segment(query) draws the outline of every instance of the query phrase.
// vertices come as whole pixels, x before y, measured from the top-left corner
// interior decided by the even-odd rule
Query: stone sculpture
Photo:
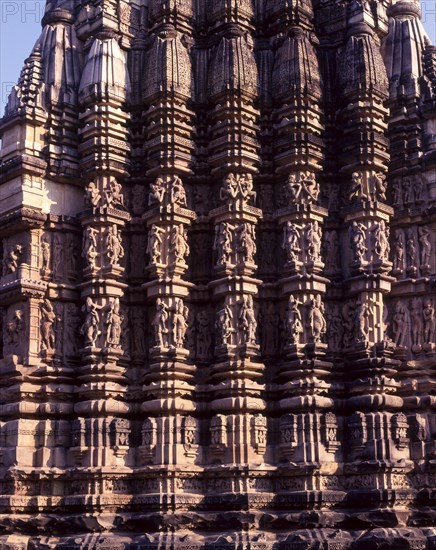
[[[301,252],[300,243],[301,236],[300,231],[301,227],[296,225],[291,222],[287,222],[286,226],[284,227],[284,231],[282,248],[285,250],[288,262],[293,263],[297,262],[299,258],[299,253]]]
[[[47,239],[43,239],[41,242],[41,275],[43,276],[47,275],[50,271],[50,266],[51,250],[50,243]]]
[[[356,307],[354,311],[355,319],[355,332],[356,338],[358,342],[368,342],[371,329],[371,320],[374,314],[373,309],[366,303],[358,301]]]
[[[83,244],[82,246],[83,256],[87,262],[90,269],[94,270],[96,266],[96,260],[98,256],[98,249],[97,238],[98,232],[95,228],[88,226],[85,230],[83,237]]]
[[[310,301],[309,306],[309,324],[311,331],[312,336],[315,343],[320,343],[326,333],[326,320],[324,314],[324,305],[322,302],[321,297],[322,296],[318,295]]]
[[[257,194],[254,190],[253,178],[252,174],[236,174],[230,173],[223,179],[223,183],[220,189],[220,201],[231,203],[230,202],[239,199],[243,204],[247,204],[250,202],[255,203]]]
[[[90,208],[94,210],[99,206],[101,199],[101,195],[97,184],[91,181],[86,188],[84,198],[84,203],[85,207]]]
[[[244,296],[240,304],[238,320],[238,324],[240,344],[256,345],[256,337],[257,323],[254,308],[253,299],[251,295]]]
[[[100,316],[98,311],[102,309],[103,307],[94,302],[92,298],[88,297],[86,300],[86,305],[82,307],[82,310],[85,314],[85,320],[81,327],[80,332],[85,338],[85,345],[92,347],[96,347],[97,340],[101,332]]]
[[[49,300],[46,299],[41,305],[41,350],[49,352],[54,352],[56,345],[55,328],[56,314],[52,305]]]
[[[378,260],[384,262],[388,260],[390,252],[389,237],[389,231],[385,224],[385,223],[382,219],[380,222],[376,222],[372,228],[373,242],[373,249],[375,253]]]
[[[148,243],[146,252],[149,254],[151,263],[156,264],[161,263],[162,255],[162,249],[163,237],[162,237],[165,233],[164,229],[154,224],[151,228],[149,234],[148,239]]]
[[[355,264],[361,265],[365,260],[365,256],[367,251],[366,238],[366,228],[362,223],[354,222],[349,229],[349,234],[351,243],[351,247],[353,252],[353,260]]]
[[[413,345],[415,349],[419,349],[422,344],[423,336],[424,336],[423,329],[423,308],[422,299],[418,297],[412,298],[410,313],[411,322],[412,340]],[[400,323],[401,325],[401,318]]]
[[[408,267],[412,272],[416,272],[418,264],[418,252],[413,229],[408,231],[406,247],[407,251],[407,259]]]
[[[186,334],[188,327],[188,321],[189,309],[184,304],[182,299],[176,299],[173,316],[173,334],[174,346],[177,348],[183,348]]]
[[[317,203],[320,192],[320,187],[313,172],[307,171],[308,172],[291,173],[288,178],[287,182],[283,188],[283,193],[284,205],[289,206],[298,204],[303,205],[313,204],[312,203]]]
[[[424,332],[424,344],[431,346],[435,344],[436,319],[435,310],[433,303],[427,298],[423,306]]]
[[[394,248],[393,269],[394,273],[402,274],[404,270],[405,254],[405,250],[404,239],[402,231],[398,230],[395,233]]]
[[[64,235],[60,234],[55,234],[53,242],[53,272],[55,279],[59,280],[62,279],[65,269],[64,240]]]
[[[350,200],[366,198],[366,192],[364,189],[364,184],[362,174],[355,171],[352,175],[352,180],[350,194],[349,198]]]
[[[183,206],[187,207],[187,199],[186,192],[183,185],[182,180],[176,176],[173,181],[170,185],[171,191],[170,196],[171,204]]]
[[[237,249],[237,251],[240,255],[240,261],[249,263],[254,264],[254,256],[257,250],[255,239],[254,226],[247,223],[243,223],[236,227],[235,232],[236,233],[235,238]],[[228,248],[228,244],[224,243],[224,248]]]
[[[162,348],[167,347],[168,341],[168,336],[167,336],[169,332],[167,323],[168,323],[169,316],[168,307],[163,300],[159,298],[156,303],[156,310],[151,324],[154,332],[156,346]]]
[[[432,249],[430,238],[431,234],[429,228],[425,226],[421,226],[423,227],[418,228],[419,239],[421,254],[421,266],[430,266],[430,261]]]
[[[339,270],[339,239],[337,231],[333,230],[327,231],[324,235],[324,239],[323,248],[324,252],[323,256],[325,267],[325,271],[330,274],[335,272]]]
[[[196,344],[196,354],[199,359],[207,359],[209,356],[212,342],[209,317],[206,311],[202,310],[203,311],[198,312],[196,316],[197,337]]]
[[[408,312],[406,306],[401,300],[396,303],[393,319],[393,324],[394,338],[395,344],[399,347],[405,347],[407,342],[408,332]]]
[[[172,228],[170,244],[170,257],[175,263],[180,262],[184,263],[189,255],[190,249],[185,228],[182,223],[181,224]]]
[[[307,261],[312,262],[319,262],[321,259],[322,233],[322,231],[317,221],[308,224],[305,228],[304,233],[305,247],[306,257]]]
[[[218,333],[218,341],[219,345],[229,345],[231,342],[232,336],[236,331],[233,325],[233,314],[231,309],[229,305],[225,305],[224,307],[217,312],[216,329]]]
[[[227,223],[221,223],[216,229],[215,239],[213,248],[216,252],[217,256],[217,266],[224,266],[230,262],[233,249],[233,235],[232,231],[233,227]]]
[[[285,320],[285,345],[294,345],[300,343],[301,336],[304,332],[301,313],[299,309],[300,304],[292,295],[289,299]]]
[[[266,310],[262,311],[260,316],[261,336],[261,348],[265,356],[273,355],[278,350],[278,334],[279,320],[274,303],[270,302],[266,306]]]
[[[6,323],[6,344],[14,345],[18,345],[20,341],[21,336],[25,326],[24,313],[22,309],[18,308],[16,309],[12,309],[8,319]]]
[[[148,206],[159,205],[163,204],[165,195],[166,194],[166,190],[164,182],[162,178],[157,178],[156,181],[150,184],[150,189],[148,202]]]
[[[7,252],[4,259],[3,264],[3,276],[11,273],[15,273],[18,269],[20,263],[23,252],[23,247],[21,244],[17,244]]]
[[[104,205],[106,209],[114,208],[118,208],[125,209],[124,198],[122,191],[122,186],[115,179],[111,179],[108,185],[103,192],[103,199]]]
[[[106,238],[106,243],[107,257],[111,266],[116,266],[119,264],[119,260],[123,258],[125,253],[122,245],[121,238],[120,234],[119,234],[117,225],[114,225],[108,228]]]
[[[105,314],[106,336],[106,342],[109,347],[117,348],[120,344],[122,333],[122,325],[124,318],[124,316],[120,314],[120,303],[118,298],[111,301]]]

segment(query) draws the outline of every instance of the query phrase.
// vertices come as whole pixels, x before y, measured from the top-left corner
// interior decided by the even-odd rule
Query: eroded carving
[[[87,297],[86,304],[82,307],[82,311],[86,314],[85,316],[85,320],[81,327],[80,332],[85,338],[85,345],[93,347],[96,347],[96,343],[99,336],[101,334],[99,310],[103,309],[103,306],[98,305],[91,297]]]
[[[41,330],[41,350],[50,353],[54,352],[56,347],[56,335],[55,330],[56,314],[54,309],[48,298],[42,302],[40,307],[41,315],[41,320],[40,324]]]
[[[108,347],[118,348],[120,345],[121,336],[122,332],[122,325],[124,317],[120,312],[120,303],[119,298],[115,298],[108,304],[104,322],[106,326],[106,343]]]
[[[243,345],[256,345],[256,338],[257,322],[254,308],[253,297],[250,295],[245,295],[240,303],[239,315],[238,318],[239,343]]]
[[[16,244],[6,253],[3,262],[3,275],[8,275],[8,274],[17,272],[19,266],[22,261],[22,257],[24,250],[23,246],[20,244]]]
[[[161,348],[168,347],[168,335],[169,331],[168,326],[169,314],[168,307],[162,299],[158,298],[156,302],[156,310],[151,324],[154,332],[155,345]]]
[[[96,262],[98,255],[98,249],[97,238],[98,232],[95,228],[88,226],[84,231],[82,248],[82,252],[83,256],[87,262],[90,269],[93,270],[96,268]]]
[[[125,253],[124,248],[122,244],[121,235],[116,224],[115,224],[107,229],[106,238],[106,252],[108,260],[111,266],[115,267],[119,266],[119,261],[123,258]]]
[[[301,252],[300,242],[301,236],[300,231],[301,227],[289,221],[285,226],[283,232],[284,232],[283,239],[282,247],[285,251],[288,263],[296,263],[299,259],[299,255]]]

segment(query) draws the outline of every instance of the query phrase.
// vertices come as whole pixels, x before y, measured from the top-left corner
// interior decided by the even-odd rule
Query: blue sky
[[[24,59],[28,56],[39,33],[45,2],[44,0],[0,0],[0,81],[1,85],[0,94],[0,117],[3,113],[3,108],[11,87],[17,81]],[[421,0],[424,25],[434,44],[436,44],[436,0]]]

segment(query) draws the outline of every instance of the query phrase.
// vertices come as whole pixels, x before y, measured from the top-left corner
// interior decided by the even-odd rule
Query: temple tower
[[[435,451],[434,374],[436,361],[436,52],[424,30],[417,0],[47,0],[41,34],[24,65],[0,123],[0,238],[1,242],[0,303],[0,548],[15,550],[44,548],[177,549],[302,549],[433,548],[436,538],[434,527]]]

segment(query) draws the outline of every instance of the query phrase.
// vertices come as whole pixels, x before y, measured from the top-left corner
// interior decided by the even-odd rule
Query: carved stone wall
[[[351,549],[436,547],[435,513],[436,223],[436,51],[422,28],[419,0],[47,0],[42,32],[10,96],[0,128],[2,138],[0,196],[0,548],[12,550],[56,548],[83,549]]]

